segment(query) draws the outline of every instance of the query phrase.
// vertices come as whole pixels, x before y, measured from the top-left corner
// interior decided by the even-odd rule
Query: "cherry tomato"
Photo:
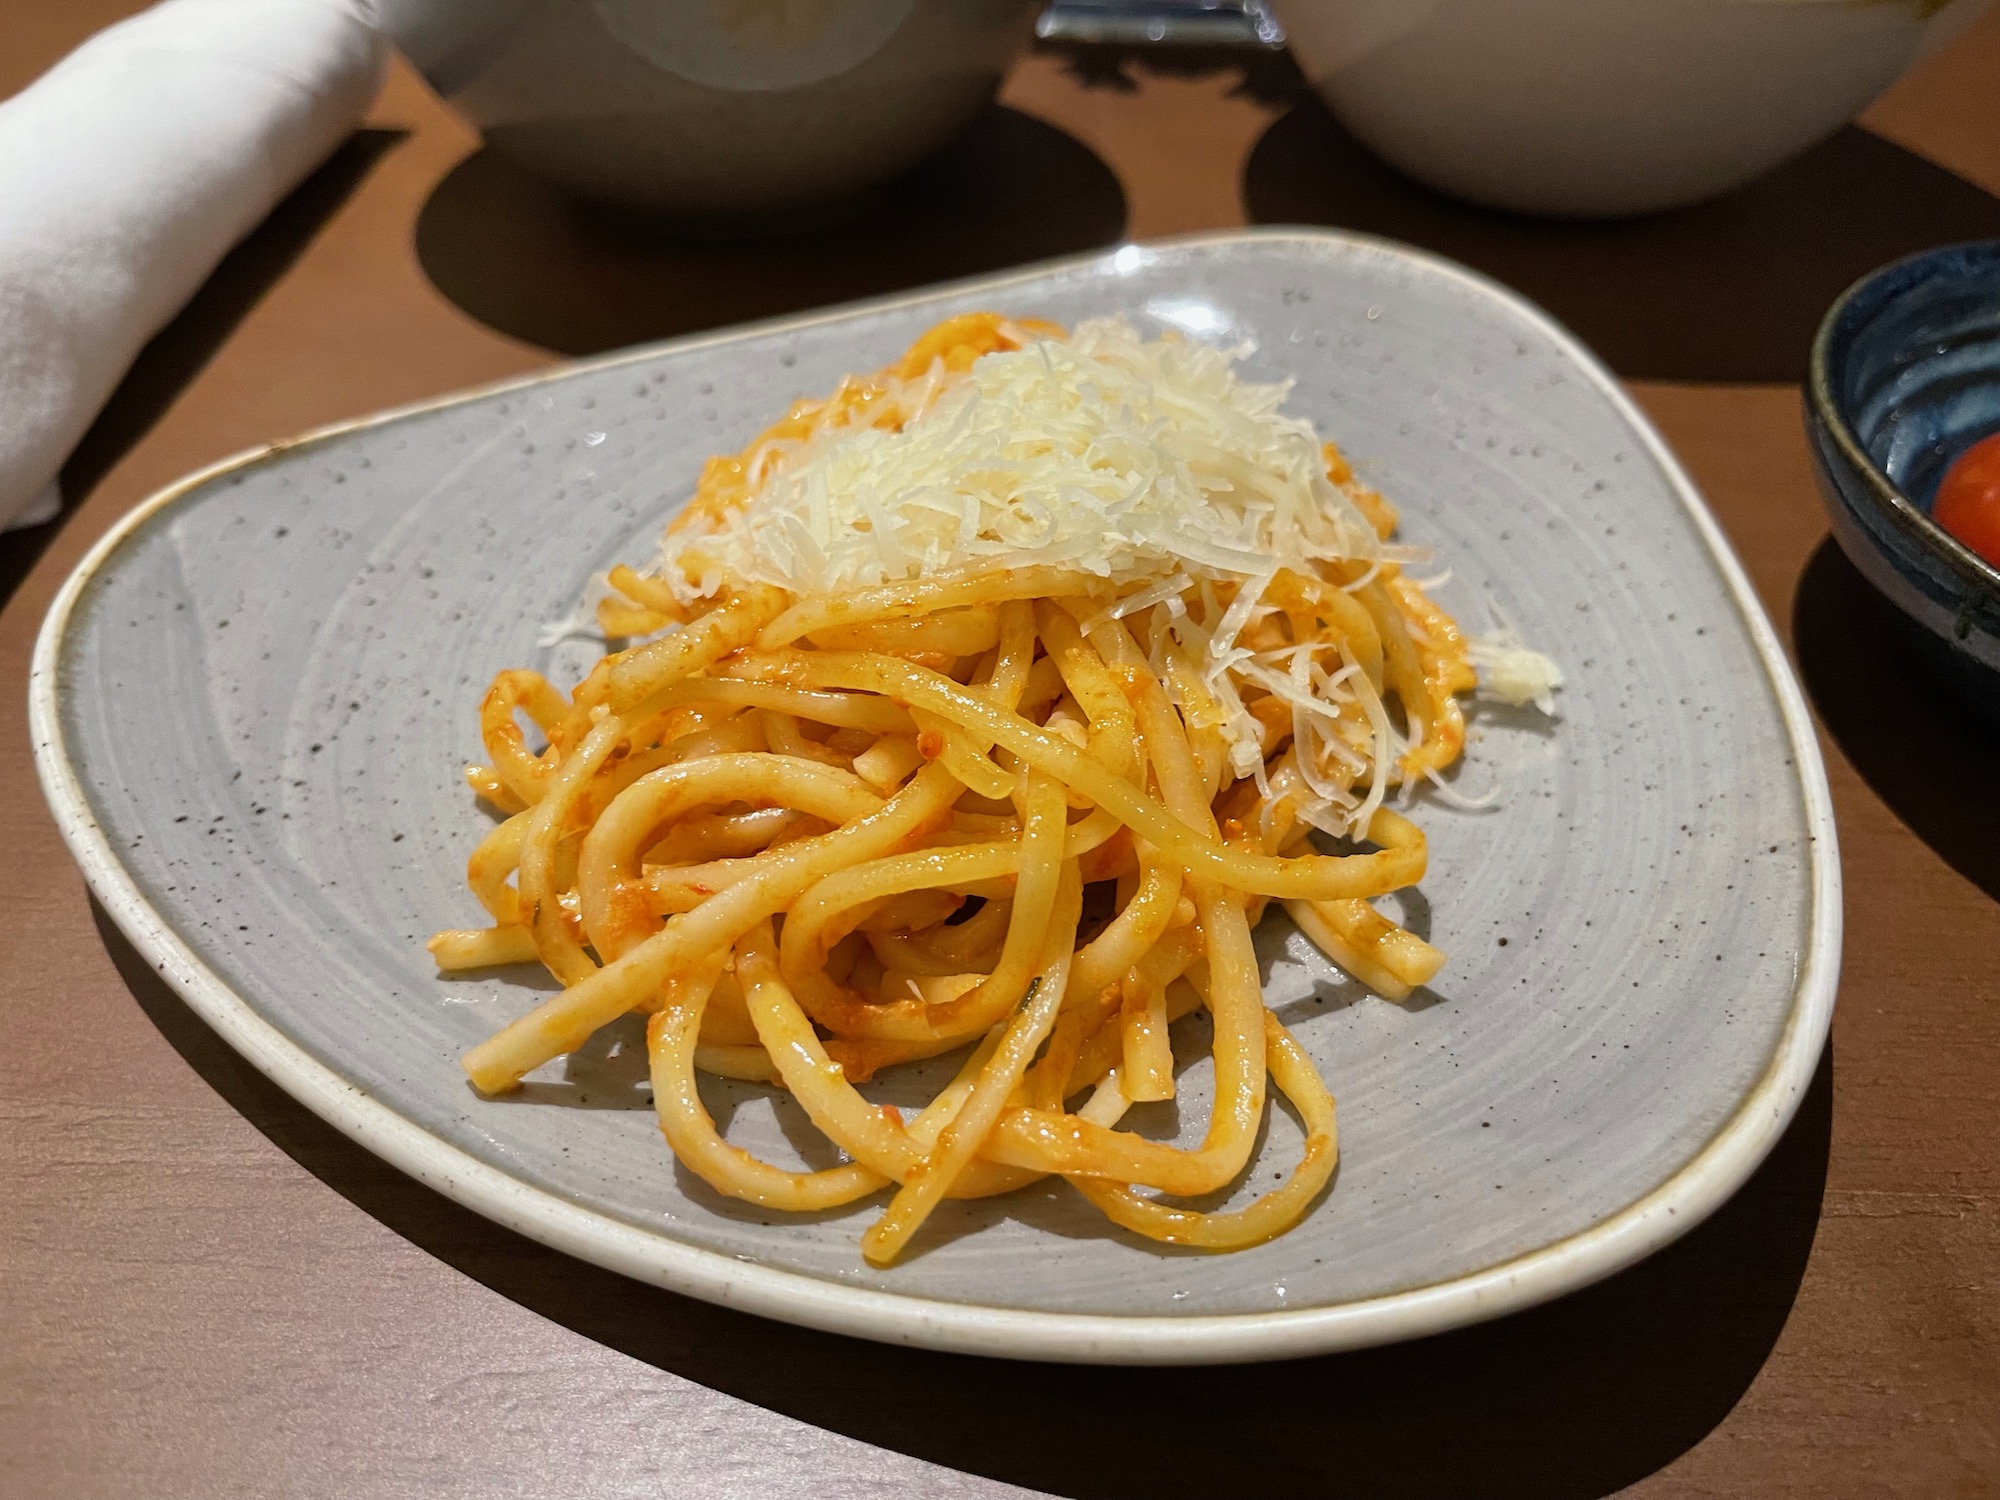
[[[1939,525],[1985,560],[2000,568],[2000,432],[1975,442],[1950,467],[1938,488],[1932,515]]]

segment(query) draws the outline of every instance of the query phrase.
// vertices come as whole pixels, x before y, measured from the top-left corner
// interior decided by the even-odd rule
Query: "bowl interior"
[[[1827,347],[1827,372],[1835,402],[1870,459],[1926,517],[1943,474],[1964,449],[2000,428],[2000,242],[1984,242],[1926,254],[1887,269],[1854,292],[1836,318]]]

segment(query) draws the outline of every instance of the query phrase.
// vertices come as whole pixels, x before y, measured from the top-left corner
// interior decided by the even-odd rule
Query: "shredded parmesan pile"
[[[709,535],[673,537],[668,558],[711,595],[725,574],[809,595],[979,567],[1063,566],[1118,582],[1186,575],[1245,583],[1287,565],[1303,572],[1322,559],[1374,558],[1384,551],[1367,522],[1327,477],[1320,442],[1310,423],[1278,413],[1290,386],[1238,380],[1231,366],[1240,353],[1176,340],[1142,341],[1122,319],[1085,322],[1068,341],[1048,340],[982,357],[900,433],[867,426],[836,428],[781,456],[759,493]]]
[[[1321,578],[1321,564],[1416,562],[1424,552],[1383,542],[1346,491],[1329,479],[1321,441],[1310,422],[1280,412],[1292,384],[1243,381],[1232,368],[1248,350],[1224,350],[1171,337],[1146,342],[1121,318],[1083,322],[1071,336],[980,356],[962,376],[944,378],[940,369],[885,393],[909,417],[899,428],[832,424],[757,456],[757,484],[744,504],[669,532],[658,571],[687,605],[715,596],[727,582],[771,583],[804,597],[941,574],[1047,565],[1104,578],[1119,598],[1107,618],[1163,605],[1179,650],[1199,663],[1238,775],[1265,779],[1257,727],[1237,688],[1254,684],[1291,705],[1299,725],[1316,822],[1334,832],[1364,828],[1407,741],[1374,702],[1372,744],[1352,745],[1337,731],[1339,704],[1376,696],[1353,670],[1329,670],[1305,651],[1255,653],[1238,642],[1280,569]],[[1508,680],[1539,698],[1560,678],[1545,657],[1520,668]],[[1163,641],[1155,628],[1154,663],[1171,682]],[[1366,760],[1372,773],[1351,793],[1352,764]]]

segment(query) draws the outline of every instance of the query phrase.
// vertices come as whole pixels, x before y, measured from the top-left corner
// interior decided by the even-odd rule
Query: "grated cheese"
[[[1071,336],[984,355],[956,377],[938,366],[883,393],[903,417],[900,427],[822,424],[800,441],[774,441],[758,451],[748,500],[669,530],[658,570],[686,605],[712,597],[728,582],[774,584],[798,596],[833,594],[933,575],[1048,565],[1102,578],[1112,599],[1089,628],[1156,605],[1150,655],[1183,709],[1220,727],[1235,775],[1267,781],[1257,722],[1245,706],[1238,684],[1264,689],[1291,707],[1303,770],[1302,817],[1331,832],[1365,830],[1406,744],[1366,677],[1346,669],[1330,674],[1304,649],[1257,653],[1240,643],[1245,628],[1271,611],[1263,596],[1280,570],[1321,578],[1323,563],[1363,563],[1363,584],[1385,564],[1423,560],[1424,550],[1383,543],[1346,489],[1329,479],[1321,440],[1310,422],[1281,412],[1292,383],[1252,383],[1234,370],[1248,348],[1223,349],[1170,337],[1145,341],[1121,317],[1082,323]],[[1497,692],[1543,701],[1560,678],[1552,662],[1516,646],[1494,656]],[[1358,739],[1338,709],[1358,703],[1370,731]],[[1358,763],[1370,767],[1366,787],[1353,784]]]
[[[691,587],[690,600],[715,593],[724,577],[779,585],[798,595],[838,592],[946,571],[1056,564],[1119,583],[1187,575],[1240,585],[1285,566],[1308,572],[1318,560],[1379,559],[1408,551],[1383,545],[1347,496],[1326,477],[1320,440],[1309,422],[1279,413],[1290,386],[1242,381],[1231,368],[1242,353],[1171,339],[1144,341],[1121,318],[1084,323],[1072,337],[982,356],[900,431],[853,426],[830,429],[777,455],[750,501],[702,530],[685,529],[668,538],[665,575]],[[1244,612],[1258,600],[1238,596]]]
[[[1554,690],[1563,685],[1564,677],[1558,664],[1550,657],[1524,645],[1511,626],[1502,626],[1494,631],[1468,640],[1469,654],[1479,674],[1481,693],[1518,708],[1533,703],[1542,714],[1554,717]]]

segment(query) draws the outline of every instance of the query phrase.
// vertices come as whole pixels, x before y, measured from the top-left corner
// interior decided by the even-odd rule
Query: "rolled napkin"
[[[386,49],[363,0],[168,0],[90,39],[22,93],[0,104],[0,524],[27,525],[57,513],[56,472],[146,341],[187,301],[229,249],[354,129],[379,85]]]

